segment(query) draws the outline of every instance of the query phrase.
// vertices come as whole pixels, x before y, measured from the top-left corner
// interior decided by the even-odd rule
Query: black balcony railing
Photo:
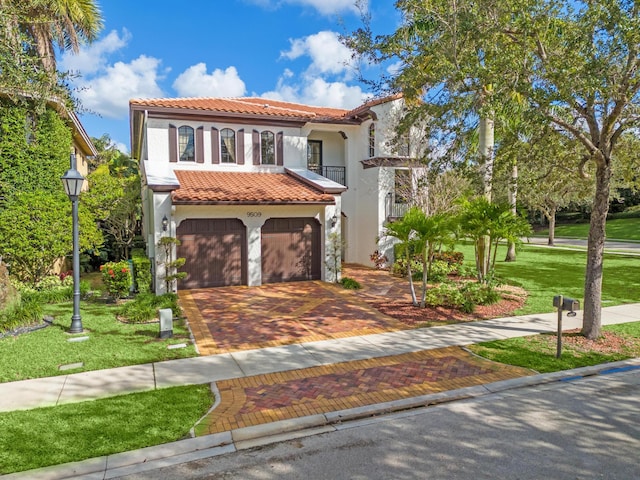
[[[346,187],[346,180],[345,167],[339,166],[315,166],[311,165],[306,168],[311,171],[340,184]]]

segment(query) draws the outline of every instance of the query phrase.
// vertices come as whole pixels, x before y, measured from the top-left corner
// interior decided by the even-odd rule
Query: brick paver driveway
[[[347,273],[363,280],[363,290],[356,292],[328,283],[317,281],[271,284],[255,287],[238,286],[180,291],[180,300],[192,330],[201,355],[208,355],[250,349],[385,332],[409,328],[408,326],[376,310],[365,301],[367,297],[384,295],[401,288],[402,283],[385,273],[363,268],[352,268]]]

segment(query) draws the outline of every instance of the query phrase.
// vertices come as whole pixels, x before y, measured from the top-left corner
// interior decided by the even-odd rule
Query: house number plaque
[[[248,212],[247,213],[247,217],[260,217],[262,216],[262,212],[256,211],[250,211]]]

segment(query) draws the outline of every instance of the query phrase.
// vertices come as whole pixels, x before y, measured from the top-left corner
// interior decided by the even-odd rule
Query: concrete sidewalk
[[[461,346],[487,341],[557,331],[557,312],[503,318],[453,325],[312,342],[155,363],[0,384],[0,412],[33,408],[94,399],[172,386],[209,383],[225,380],[388,356],[452,346]],[[602,325],[640,321],[640,303],[602,308]],[[580,328],[582,324],[582,311],[574,318],[563,317],[564,330]]]

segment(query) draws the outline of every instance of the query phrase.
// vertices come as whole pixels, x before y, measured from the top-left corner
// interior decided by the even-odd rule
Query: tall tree
[[[379,61],[390,60],[401,61],[401,67],[390,83],[415,99],[426,97],[426,104],[436,104],[431,98],[445,99],[452,112],[469,111],[469,92],[477,92],[478,86],[496,82],[491,97],[491,107],[494,111],[507,104],[515,92],[566,134],[579,141],[585,155],[582,164],[594,163],[596,187],[592,205],[585,281],[583,334],[591,339],[600,335],[603,260],[606,220],[611,186],[612,164],[617,143],[624,132],[639,125],[640,18],[638,2],[627,0],[516,0],[464,2],[445,0],[397,0],[396,5],[403,15],[403,22],[394,34],[374,38],[365,29],[356,33],[349,44]]]
[[[102,26],[102,20],[99,8],[95,0],[0,0],[0,8],[12,14],[5,25],[9,36],[17,40],[22,33],[27,36],[22,38],[27,43],[21,42],[22,48],[33,49],[36,53],[45,71],[51,73],[56,72],[55,44],[62,50],[69,50],[77,53],[81,44],[95,40]]]

